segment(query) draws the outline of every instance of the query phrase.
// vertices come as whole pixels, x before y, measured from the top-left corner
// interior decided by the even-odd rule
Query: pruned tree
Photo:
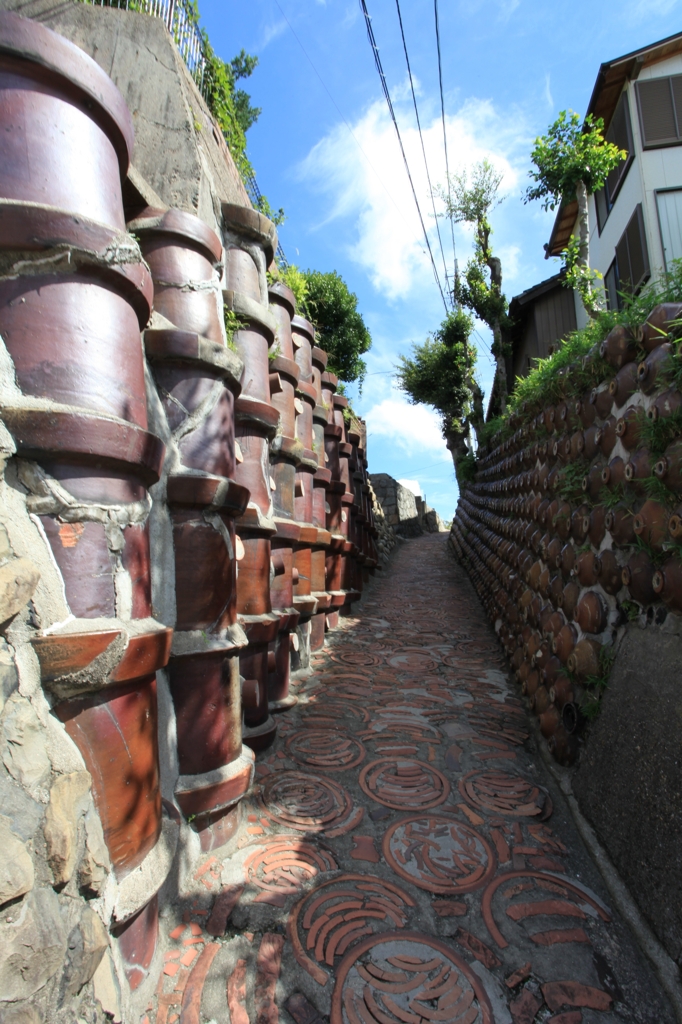
[[[471,427],[480,424],[483,418],[483,395],[474,375],[476,351],[469,341],[474,319],[460,309],[449,313],[438,329],[422,343],[413,345],[411,357],[401,356],[396,375],[396,383],[412,404],[424,403],[436,409],[442,415],[442,431],[457,470],[462,458],[468,454],[467,443]]]
[[[562,111],[544,136],[537,137],[530,157],[536,168],[528,173],[536,184],[528,187],[524,195],[524,202],[540,199],[545,210],[554,210],[558,205],[576,200],[578,207],[577,229],[562,255],[566,267],[565,285],[578,291],[586,311],[591,318],[596,318],[603,307],[603,290],[594,288],[603,275],[589,266],[589,216],[588,197],[603,187],[609,174],[623,160],[627,158],[627,153],[604,139],[604,120],[588,115],[582,125],[580,116],[573,111]]]
[[[433,192],[444,203],[445,213],[454,223],[472,224],[474,228],[474,255],[467,263],[462,277],[458,277],[455,284],[455,299],[470,310],[489,327],[493,335],[492,353],[496,364],[495,386],[500,399],[502,411],[506,409],[507,383],[504,347],[502,333],[508,321],[507,313],[508,303],[502,291],[502,262],[492,251],[490,214],[504,199],[499,193],[502,176],[486,158],[473,167],[470,179],[467,170],[449,177],[449,189],[437,185]]]

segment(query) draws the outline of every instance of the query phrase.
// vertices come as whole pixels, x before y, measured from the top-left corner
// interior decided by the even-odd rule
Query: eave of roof
[[[593,114],[595,118],[602,118],[607,130],[623,88],[627,80],[637,78],[643,68],[660,62],[671,56],[682,53],[682,31],[601,65],[594,86],[586,114]],[[557,256],[566,248],[576,222],[578,211],[577,201],[573,201],[561,205],[557,213],[546,252],[547,257]]]
[[[512,298],[509,308],[510,315],[513,317],[514,311],[552,290],[560,284],[563,277],[563,271],[561,271],[520,293]]]

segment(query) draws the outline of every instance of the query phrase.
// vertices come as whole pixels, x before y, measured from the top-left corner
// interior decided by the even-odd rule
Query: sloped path
[[[257,790],[245,806],[242,828],[230,845],[203,860],[185,900],[162,923],[165,963],[147,1019],[150,1024],[279,1024],[311,1024],[324,1017],[337,1024],[607,1024],[621,1020],[665,1024],[675,1019],[627,930],[610,909],[600,880],[530,739],[526,713],[507,677],[499,646],[468,581],[446,549],[446,536],[434,535],[407,542],[365,600],[361,614],[329,637],[329,649],[315,660],[315,674],[299,687],[299,705],[281,718],[277,745],[257,759]]]

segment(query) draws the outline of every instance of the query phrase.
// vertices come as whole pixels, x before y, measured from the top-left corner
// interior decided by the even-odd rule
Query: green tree
[[[442,415],[442,431],[459,476],[459,465],[467,455],[467,441],[471,426],[478,426],[483,420],[483,395],[474,375],[476,351],[469,341],[474,319],[460,308],[450,312],[437,330],[422,343],[413,345],[411,357],[401,356],[396,374],[397,386],[405,393],[412,404],[424,403],[436,409]]]
[[[544,209],[554,210],[558,205],[577,201],[578,209],[577,231],[562,254],[566,268],[565,284],[578,291],[586,311],[591,318],[596,318],[603,307],[602,298],[595,289],[595,283],[602,275],[589,267],[589,219],[588,196],[603,187],[610,172],[623,160],[627,158],[627,153],[604,139],[604,121],[589,114],[582,125],[580,116],[573,111],[561,111],[558,118],[544,135],[537,138],[530,158],[537,168],[528,172],[535,184],[528,187],[524,195],[524,202],[540,199]]]
[[[230,61],[229,65],[232,75],[235,116],[245,134],[257,120],[262,112],[262,108],[252,106],[250,102],[251,96],[243,90],[234,88],[234,84],[240,80],[250,77],[259,63],[259,58],[254,55],[248,55],[243,48],[239,54]]]
[[[319,336],[319,344],[328,354],[328,369],[346,382],[358,381],[361,388],[366,372],[366,365],[361,356],[371,348],[371,336],[357,307],[357,296],[349,290],[348,286],[338,273],[306,270],[302,272],[307,287],[301,311],[315,326]]]
[[[487,159],[473,166],[470,181],[466,170],[450,176],[448,189],[436,185],[434,192],[444,203],[446,216],[456,223],[472,224],[474,228],[474,254],[465,267],[463,278],[458,278],[455,285],[455,298],[490,327],[493,335],[492,352],[496,362],[495,387],[500,398],[502,411],[506,409],[507,385],[505,358],[502,331],[507,323],[507,301],[502,291],[502,267],[500,258],[494,255],[491,243],[492,230],[489,218],[492,210],[504,200],[499,194],[502,177]]]

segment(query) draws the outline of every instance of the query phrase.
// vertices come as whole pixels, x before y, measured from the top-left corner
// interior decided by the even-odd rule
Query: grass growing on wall
[[[581,398],[594,387],[613,374],[613,369],[599,354],[599,346],[613,328],[620,323],[634,329],[643,323],[654,306],[662,302],[682,302],[682,261],[677,260],[670,271],[651,283],[636,296],[626,296],[623,309],[603,312],[584,327],[569,334],[555,353],[544,359],[537,359],[529,374],[523,378],[518,378],[511,396],[507,413],[485,425],[482,434],[482,443],[498,444],[514,431],[508,420],[513,413],[531,417],[546,406],[564,400]],[[675,347],[666,376],[668,383],[682,388],[682,343],[677,343]]]

